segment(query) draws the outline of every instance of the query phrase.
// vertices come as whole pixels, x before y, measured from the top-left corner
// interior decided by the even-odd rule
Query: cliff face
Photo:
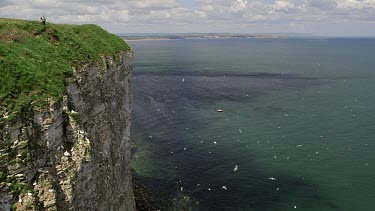
[[[1,142],[5,144],[0,149],[1,172],[0,199],[0,210],[9,210],[11,206],[17,210],[77,210],[135,210],[130,169],[130,120],[132,99],[131,84],[131,65],[132,53],[124,52],[115,57],[105,57],[97,64],[87,64],[75,69],[73,76],[66,83],[65,93],[61,100],[57,102],[50,101],[48,108],[43,109],[23,111],[19,117],[2,126],[0,133]]]

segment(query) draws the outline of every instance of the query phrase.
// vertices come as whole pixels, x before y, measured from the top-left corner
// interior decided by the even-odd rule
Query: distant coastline
[[[170,40],[191,39],[248,39],[252,38],[259,39],[279,39],[288,38],[288,36],[274,35],[164,35],[146,36],[148,35],[140,36],[132,36],[120,35],[121,38],[126,41],[137,41],[158,40]]]

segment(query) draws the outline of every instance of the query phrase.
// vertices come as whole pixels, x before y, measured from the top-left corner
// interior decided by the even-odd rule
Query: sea
[[[132,134],[133,146],[132,165],[135,179],[146,187],[164,202],[162,210],[349,210],[375,211],[375,39],[357,38],[303,38],[263,39],[240,38],[236,39],[192,39],[128,41],[135,53],[132,81],[134,96],[132,120]]]

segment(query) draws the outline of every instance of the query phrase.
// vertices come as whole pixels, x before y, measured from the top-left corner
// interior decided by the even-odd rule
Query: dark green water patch
[[[327,83],[327,81],[294,77],[264,77],[240,76],[210,77],[186,76],[182,79],[178,76],[159,76],[147,74],[148,75],[136,75],[134,80],[135,90],[134,127],[139,128],[145,128],[142,139],[148,150],[135,153],[135,156],[140,156],[154,164],[138,164],[139,177],[143,175],[142,181],[157,189],[172,200],[176,193],[183,192],[199,200],[200,206],[203,210],[231,209],[235,208],[246,209],[266,210],[275,207],[286,209],[292,206],[301,206],[301,200],[293,202],[292,198],[309,199],[309,204],[317,204],[329,207],[338,207],[334,203],[319,192],[319,186],[305,180],[303,176],[289,175],[283,172],[267,172],[256,160],[256,154],[247,148],[239,148],[228,143],[222,146],[217,146],[210,151],[206,151],[207,142],[220,142],[226,136],[231,135],[226,131],[210,131],[211,140],[206,140],[199,135],[204,129],[211,130],[212,117],[206,119],[201,117],[196,111],[210,112],[212,116],[218,116],[213,105],[223,102],[227,104],[231,102],[239,102],[243,103],[256,101],[256,98],[274,90],[302,89],[307,87]],[[242,171],[234,172],[234,165],[239,165]],[[281,112],[274,108],[272,112]],[[284,193],[288,195],[287,199],[283,197]],[[246,159],[242,159],[242,155],[246,155]]]

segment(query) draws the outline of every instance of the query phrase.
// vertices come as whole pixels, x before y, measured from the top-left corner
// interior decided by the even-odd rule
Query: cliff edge
[[[44,27],[39,22],[5,19],[0,19],[0,106],[2,111],[0,123],[0,210],[135,210],[130,167],[130,134],[132,94],[131,89],[132,52],[128,45],[119,38],[106,32],[96,25],[62,25],[48,24]]]

